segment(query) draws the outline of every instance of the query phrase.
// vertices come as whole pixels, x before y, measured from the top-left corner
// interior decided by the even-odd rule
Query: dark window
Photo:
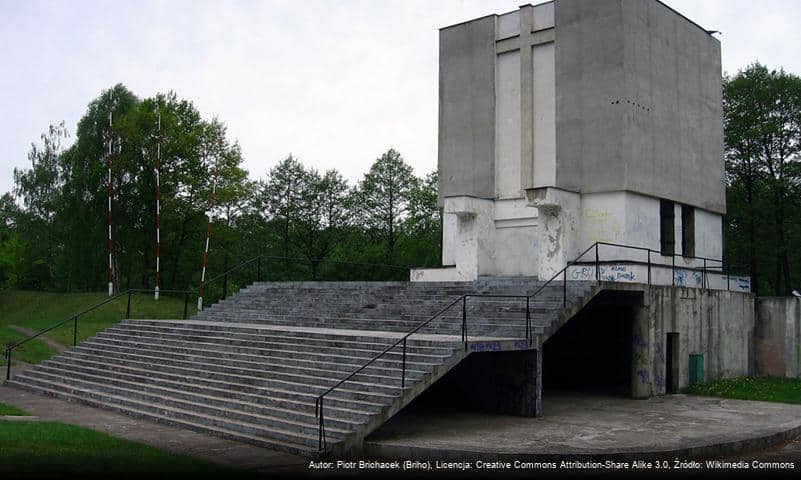
[[[673,255],[675,252],[675,225],[674,202],[667,200],[660,200],[660,235],[661,251],[662,255]]]
[[[695,256],[695,233],[694,208],[686,205],[682,205],[682,256],[689,257]]]

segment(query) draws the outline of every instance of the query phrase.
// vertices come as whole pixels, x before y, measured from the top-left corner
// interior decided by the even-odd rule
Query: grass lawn
[[[0,404],[0,416],[27,416],[27,413],[15,407],[1,403]]]
[[[60,293],[11,290],[13,291],[0,291],[0,311],[4,313],[0,317],[0,341],[7,342],[1,335],[10,335],[2,326],[9,325],[18,325],[34,330],[45,328],[66,319],[83,310],[108,298],[105,292],[79,293]],[[179,319],[183,316],[184,302],[183,297],[173,297],[162,295],[160,301],[154,301],[152,293],[132,294],[131,309],[131,318]],[[125,317],[128,297],[124,296],[80,317],[78,323],[78,338],[79,342],[116,323]],[[68,346],[73,344],[73,322],[68,323],[48,333],[47,336]],[[196,298],[190,295],[188,305],[188,317],[194,316]],[[31,359],[43,359],[32,354]]]
[[[712,396],[737,399],[767,401],[796,404],[801,404],[801,379],[768,377],[741,377],[737,378],[720,380],[688,387],[686,393],[698,395]]]
[[[104,433],[57,422],[42,422],[0,421],[0,475],[15,478],[51,477],[90,478],[256,478],[252,473],[219,465],[203,460],[175,454],[146,445],[113,437]]]
[[[26,343],[14,350],[12,357],[12,365],[19,361],[35,364],[47,359],[57,353],[52,348],[37,340]],[[5,325],[0,325],[0,346],[3,350],[0,354],[0,365],[6,365],[6,359],[4,353],[6,345],[20,341],[28,336],[11,329]],[[0,378],[5,379],[5,369],[2,369]]]

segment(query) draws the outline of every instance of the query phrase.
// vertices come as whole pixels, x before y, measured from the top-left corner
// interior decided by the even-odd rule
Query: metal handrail
[[[11,374],[11,363],[13,350],[17,349],[20,346],[72,321],[73,323],[73,346],[77,346],[77,337],[78,319],[82,316],[102,306],[127,295],[126,319],[130,319],[131,305],[131,297],[133,293],[152,293],[156,291],[155,289],[128,289],[89,307],[33,334],[17,342],[7,345],[4,354],[7,363],[6,368],[6,381],[10,380]],[[189,290],[159,290],[160,293],[179,293],[184,294],[184,304],[183,319],[187,319],[188,295],[193,292]]]
[[[467,350],[466,309],[466,302],[468,297],[505,298],[526,298],[529,296],[523,295],[503,295],[481,294],[463,294],[426,320],[407,333],[395,342],[373,357],[366,363],[332,386],[316,398],[315,403],[315,415],[320,419],[319,426],[319,430],[318,449],[322,452],[325,447],[325,435],[323,405],[324,397],[350,380],[381,357],[388,353],[399,345],[403,344],[402,357],[401,380],[401,388],[405,388],[405,379],[406,347],[408,338],[452,308],[455,304],[462,303],[462,341]],[[530,327],[527,322],[526,332],[528,332]],[[529,316],[527,312],[527,320]]]
[[[648,252],[648,284],[651,285],[651,266],[650,257],[651,253],[658,253],[663,256],[667,256],[658,251],[645,247],[632,246],[606,242],[595,242],[584,250],[532,293],[528,295],[463,294],[423,322],[407,333],[397,341],[373,357],[366,363],[329,388],[315,399],[315,416],[319,419],[318,434],[318,450],[324,454],[326,447],[324,416],[324,397],[347,382],[381,357],[402,344],[401,388],[405,388],[406,347],[408,338],[439,317],[458,303],[462,302],[462,340],[467,350],[467,328],[466,303],[468,297],[489,297],[526,298],[526,339],[530,345],[533,338],[530,320],[530,306],[532,299],[561,275],[563,279],[563,308],[566,308],[567,290],[567,271],[571,266],[585,263],[578,261],[594,249],[595,253],[595,267],[596,281],[600,281],[599,267],[601,263],[599,256],[599,246],[603,245],[608,246],[638,250]],[[721,273],[724,273],[723,260],[697,256],[681,256],[684,258],[695,259],[704,261],[703,269],[706,274],[707,269],[706,261],[720,262]],[[675,283],[675,254],[674,252],[672,265],[674,272]]]

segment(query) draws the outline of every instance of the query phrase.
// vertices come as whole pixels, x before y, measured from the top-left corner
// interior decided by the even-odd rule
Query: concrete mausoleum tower
[[[473,280],[480,276],[536,276],[547,279],[587,247],[599,241],[649,248],[660,252],[653,262],[686,266],[699,265],[695,257],[722,258],[722,219],[725,209],[720,43],[704,29],[657,0],[557,0],[498,15],[492,15],[440,29],[439,111],[439,199],[444,209],[442,268],[413,270],[411,280]],[[640,251],[604,249],[605,258],[645,260]]]

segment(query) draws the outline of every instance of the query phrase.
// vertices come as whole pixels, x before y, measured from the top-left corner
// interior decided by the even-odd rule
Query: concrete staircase
[[[58,356],[14,377],[10,384],[36,392],[236,440],[311,457],[318,456],[318,420],[315,414],[315,400],[320,394],[363,365],[415,327],[464,294],[522,295],[535,291],[542,283],[529,279],[484,279],[467,283],[346,282],[256,283],[186,321],[126,320]],[[407,341],[405,383],[401,378],[403,355],[400,346],[390,351],[324,398],[327,451],[335,455],[359,449],[365,436],[375,430],[473,351],[525,349],[525,298],[471,298],[467,300],[468,349],[461,340],[462,301]],[[539,344],[563,315],[562,284],[549,285],[530,305],[535,344]],[[568,310],[573,310],[593,296],[598,288],[591,282],[568,282]]]

